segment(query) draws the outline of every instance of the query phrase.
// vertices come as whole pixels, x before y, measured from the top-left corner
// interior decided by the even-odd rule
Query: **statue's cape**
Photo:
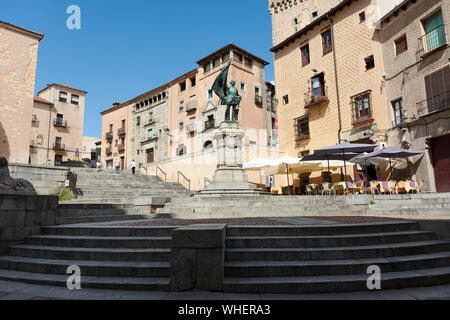
[[[227,78],[231,62],[230,62],[227,67],[223,69],[216,79],[212,87],[212,90],[218,95],[221,100],[221,104],[223,104],[225,99],[227,95]]]

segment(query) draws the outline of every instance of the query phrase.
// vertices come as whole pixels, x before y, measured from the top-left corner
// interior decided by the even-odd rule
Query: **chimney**
[[[112,106],[113,104],[113,107],[119,106],[121,103],[116,101],[114,102],[113,102]]]

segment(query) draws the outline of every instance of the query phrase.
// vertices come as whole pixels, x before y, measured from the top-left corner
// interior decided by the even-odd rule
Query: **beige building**
[[[386,104],[386,93],[383,77],[385,72],[379,31],[374,26],[383,11],[388,7],[385,2],[380,8],[377,0],[363,0],[357,1],[345,0],[274,46],[271,50],[274,54],[275,70],[276,95],[280,102],[278,107],[280,139],[280,149],[287,152],[290,156],[301,157],[319,148],[341,142],[364,143],[387,142],[387,132],[391,124]],[[274,34],[278,33],[283,23],[274,17]],[[308,5],[309,1],[304,1],[304,6]],[[391,1],[391,7],[397,2]],[[273,15],[280,14],[273,11]]]
[[[389,117],[389,144],[395,147],[408,148],[414,150],[425,151],[425,157],[413,160],[411,167],[412,172],[406,172],[402,174],[415,174],[417,179],[423,179],[426,183],[425,188],[432,191],[445,192],[450,192],[450,124],[449,120],[450,112],[450,53],[448,37],[449,33],[448,27],[450,20],[450,0],[423,0],[411,1],[407,0],[383,17],[379,22],[386,74],[384,75]]]
[[[30,150],[29,146],[32,129],[31,126],[33,110],[33,101],[35,86],[35,79],[37,60],[38,46],[44,35],[33,31],[28,30],[0,21],[0,106],[1,110],[0,115],[0,156],[7,158],[8,161],[19,163],[29,163],[30,159]]]
[[[84,116],[86,91],[80,90],[64,84],[51,84],[39,92],[34,99],[34,107],[32,113],[32,129],[30,145],[30,159],[32,164],[47,164],[49,160],[52,165],[57,165],[69,160],[76,161],[80,161],[82,157],[80,153],[83,143]]]
[[[216,164],[215,156],[211,156],[215,149],[214,135],[225,115],[225,107],[220,105],[217,97],[212,91],[211,87],[218,74],[232,61],[229,72],[228,81],[235,80],[242,99],[239,117],[242,127],[246,133],[245,142],[250,154],[258,154],[257,150],[269,150],[277,147],[276,126],[277,120],[276,109],[276,99],[273,95],[274,86],[265,82],[265,66],[269,63],[234,45],[230,44],[198,61],[199,67],[159,87],[121,104],[116,104],[110,109],[102,112],[103,120],[102,149],[103,159],[107,167],[119,165],[120,169],[128,169],[131,161],[135,160],[142,168],[143,172],[154,175],[157,166],[165,171],[170,179],[177,179],[178,170],[193,182],[191,186],[198,189],[203,188],[205,178],[212,179]]]

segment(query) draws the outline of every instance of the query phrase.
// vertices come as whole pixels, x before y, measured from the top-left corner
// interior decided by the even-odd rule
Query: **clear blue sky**
[[[191,0],[168,0],[164,1],[146,0],[111,1],[101,0],[21,0],[7,1],[3,0],[0,12],[0,20],[45,34],[44,39],[40,42],[36,84],[36,92],[50,83],[64,83],[88,91],[86,107],[85,126],[84,135],[101,137],[101,117],[99,113],[110,107],[113,101],[123,102],[165,83],[197,67],[196,61],[231,42],[271,63],[266,70],[266,80],[273,80],[273,56],[269,50],[272,44],[270,15],[267,10],[268,0]],[[74,4],[81,8],[81,30],[68,30],[65,22],[69,16],[66,12],[67,7]]]

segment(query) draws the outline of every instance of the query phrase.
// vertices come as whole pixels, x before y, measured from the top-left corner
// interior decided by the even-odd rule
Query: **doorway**
[[[126,158],[122,157],[120,159],[120,168],[122,171],[125,170],[125,159]]]
[[[431,139],[432,158],[435,178],[436,186],[436,191],[439,193],[450,192],[450,135],[446,135],[441,137]]]

